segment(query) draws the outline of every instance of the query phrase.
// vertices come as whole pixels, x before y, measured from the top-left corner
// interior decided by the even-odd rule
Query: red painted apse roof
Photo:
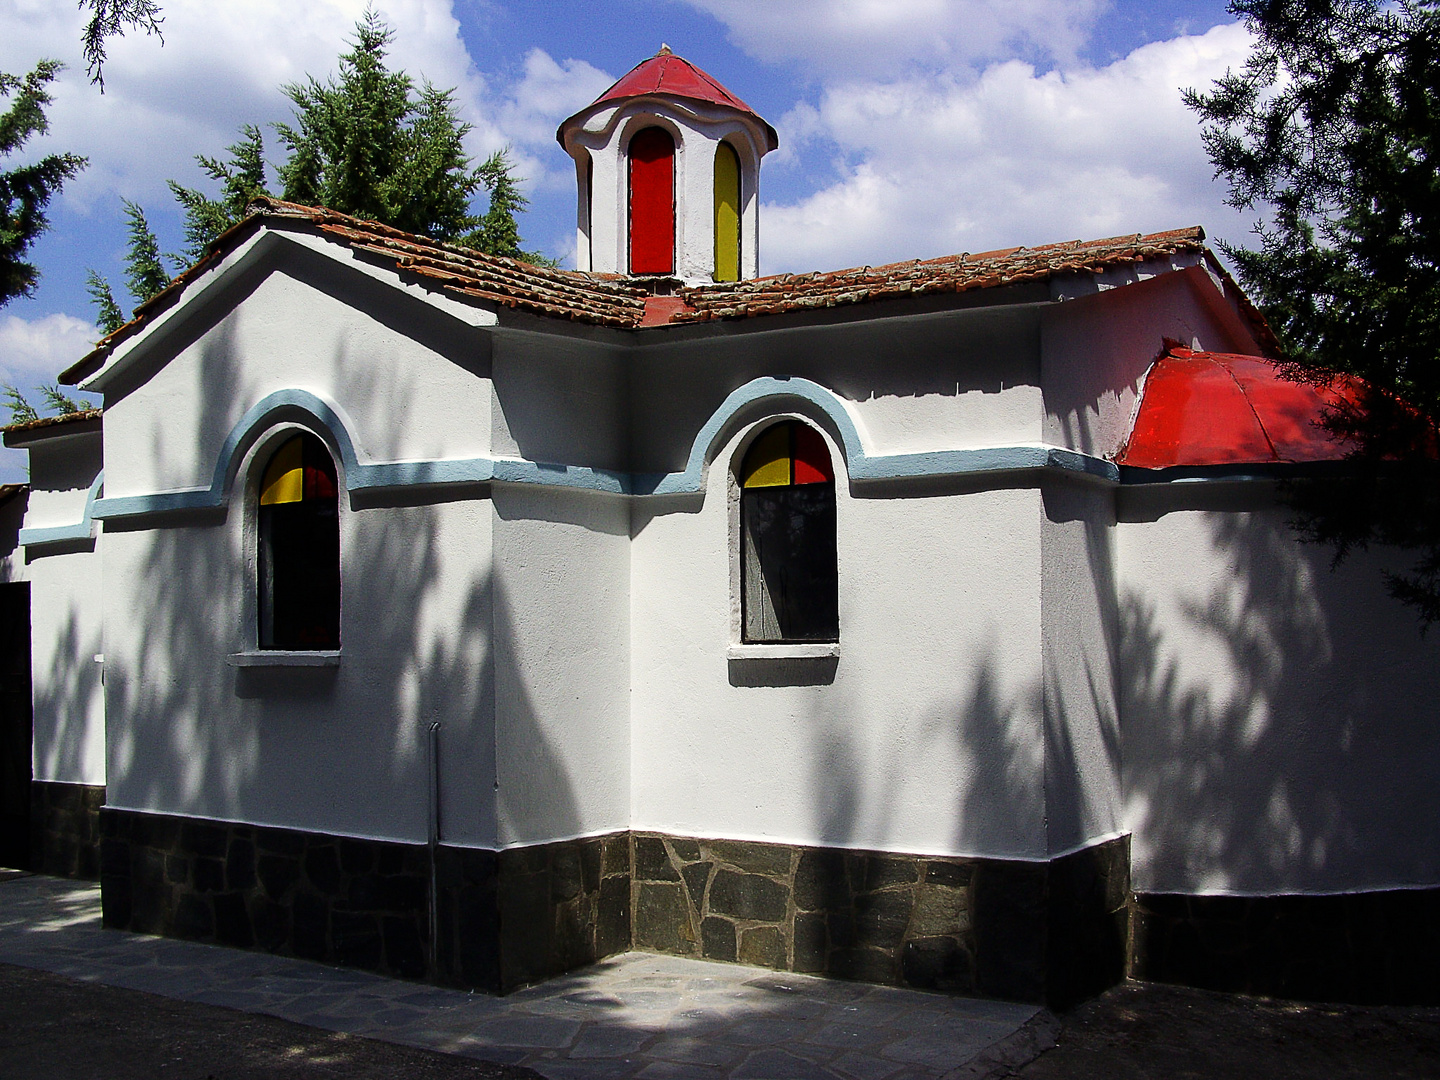
[[[1326,406],[1355,401],[1355,387],[1338,379],[1328,387],[1283,380],[1273,362],[1261,357],[1193,351],[1174,347],[1154,364],[1147,377],[1131,437],[1117,459],[1119,464],[1148,468],[1241,464],[1318,462],[1344,458],[1347,447],[1319,425]]]

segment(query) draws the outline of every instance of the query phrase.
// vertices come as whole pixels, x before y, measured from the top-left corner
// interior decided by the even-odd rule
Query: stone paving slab
[[[742,966],[639,953],[613,957],[582,971],[501,998],[444,989],[288,958],[101,929],[98,885],[0,872],[0,961],[107,984],[278,1017],[311,1026],[484,1060],[528,1066],[552,1080],[699,1080],[936,1080],[983,1075],[985,1061],[998,1056],[1013,1068],[1014,1047],[1035,1045],[1036,1024],[1048,1020],[1036,1007],[830,981]]]

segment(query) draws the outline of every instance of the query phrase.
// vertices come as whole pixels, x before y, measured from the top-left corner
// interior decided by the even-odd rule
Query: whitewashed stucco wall
[[[500,847],[596,834],[628,828],[631,757],[629,661],[630,641],[629,509],[623,499],[599,494],[498,485],[493,489],[495,586],[493,610],[497,778],[495,794]]]
[[[360,271],[293,244],[271,248],[226,294],[225,304],[205,305],[150,343],[130,371],[118,373],[107,390],[106,452],[110,470],[106,496],[116,497],[208,486],[223,442],[248,409],[275,390],[307,390],[333,402],[350,420],[361,460],[389,461],[479,457],[490,451],[491,399],[489,337],[398,290],[385,286]]]
[[[493,840],[493,707],[490,641],[490,512],[485,500],[465,500],[430,506],[342,509],[342,662],[338,669],[236,669],[227,656],[253,646],[253,535],[242,503],[222,523],[107,533],[104,554],[107,579],[116,584],[107,594],[106,700],[110,721],[108,802],[118,807],[415,842],[424,841],[427,825],[426,729],[433,720],[442,722],[443,816],[450,842],[488,845]]]
[[[665,340],[639,344],[631,359],[632,460],[639,471],[683,470],[694,435],[734,389],[759,376],[812,379],[852,404],[864,427],[870,454],[1034,444],[1041,440],[1043,409],[1038,358],[1039,316],[1032,306],[852,320],[837,324],[766,329],[741,324],[722,333],[688,337],[667,330]]]
[[[1420,637],[1415,615],[1385,595],[1378,559],[1359,554],[1332,573],[1329,549],[1298,544],[1268,484],[1138,490],[1123,492],[1117,536],[1126,825],[1133,830],[1133,883],[1138,891],[1249,895],[1370,890],[1440,883],[1440,789],[1435,780],[1440,763],[1440,639]]]
[[[1047,852],[1053,858],[1122,834],[1120,723],[1115,652],[1117,625],[1114,589],[1114,488],[1090,480],[1057,478],[1042,485],[1043,519],[1041,526],[1041,633],[1043,653],[1045,712],[1045,769]]]
[[[1039,494],[1027,489],[891,498],[854,497],[837,450],[840,607],[840,655],[829,675],[823,663],[727,661],[727,647],[738,639],[733,619],[735,538],[730,502],[734,460],[746,433],[742,429],[717,454],[703,499],[636,502],[633,515],[631,611],[632,627],[633,822],[636,829],[896,851],[1040,858],[1045,857],[1042,710],[1040,681]]]
[[[84,540],[20,549],[21,576],[31,583],[33,742],[32,771],[35,780],[102,786],[105,782],[105,719],[101,669],[95,658],[104,651],[102,618],[103,574],[95,542]],[[101,435],[97,432],[78,436],[54,435],[34,441],[29,448],[31,489],[24,523],[27,528],[72,527],[83,520],[89,491],[102,466]]]
[[[492,513],[483,489],[341,498],[342,661],[338,670],[236,669],[226,656],[254,646],[254,489],[266,444],[263,436],[231,488],[228,511],[106,527],[103,559],[113,588],[106,597],[109,802],[115,806],[398,840],[423,841],[427,826],[426,727],[441,721],[442,815],[447,843],[494,845],[494,679],[491,649]],[[488,455],[492,408],[488,337],[415,298],[298,246],[285,244],[258,261],[213,310],[203,304],[108,385],[105,434],[113,497],[208,486],[224,439],[249,409],[275,390],[303,389],[339,406],[363,462]]]

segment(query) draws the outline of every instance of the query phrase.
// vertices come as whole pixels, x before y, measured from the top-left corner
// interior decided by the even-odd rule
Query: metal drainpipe
[[[439,762],[439,732],[442,724],[436,720],[429,725],[427,741],[428,777],[429,798],[428,803],[428,845],[430,880],[429,897],[429,923],[430,957],[432,973],[436,977],[440,976],[438,948],[439,941],[437,856],[440,837],[440,785]]]

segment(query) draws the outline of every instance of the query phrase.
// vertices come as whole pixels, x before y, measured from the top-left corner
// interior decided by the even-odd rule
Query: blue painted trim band
[[[265,428],[288,418],[329,436],[340,460],[347,492],[439,485],[497,483],[580,489],[618,495],[672,495],[701,493],[714,453],[739,426],[786,408],[808,416],[827,428],[840,444],[851,481],[960,477],[1042,470],[1078,473],[1117,483],[1120,471],[1112,463],[1072,451],[1039,445],[872,456],[866,452],[850,408],[827,388],[804,378],[757,378],[732,392],[696,435],[683,472],[644,474],[523,460],[482,458],[361,464],[347,418],[335,406],[304,390],[275,391],[251,408],[232,429],[219,450],[209,488],[95,500],[90,516],[100,521],[179,511],[225,508],[240,461]]]
[[[1073,451],[1041,446],[1023,446],[871,456],[864,448],[854,416],[843,401],[826,388],[805,378],[757,378],[732,392],[701,429],[692,445],[684,472],[636,475],[633,486],[634,494],[694,494],[704,489],[706,471],[720,445],[740,424],[789,405],[802,414],[808,414],[828,428],[841,447],[850,480],[859,481],[957,477],[1047,469],[1079,473],[1118,483],[1119,472],[1115,464]]]
[[[18,532],[18,544],[26,546],[34,546],[68,541],[92,539],[96,536],[96,506],[103,490],[104,474],[102,469],[89,488],[81,521],[72,525],[34,528],[21,528]]]

